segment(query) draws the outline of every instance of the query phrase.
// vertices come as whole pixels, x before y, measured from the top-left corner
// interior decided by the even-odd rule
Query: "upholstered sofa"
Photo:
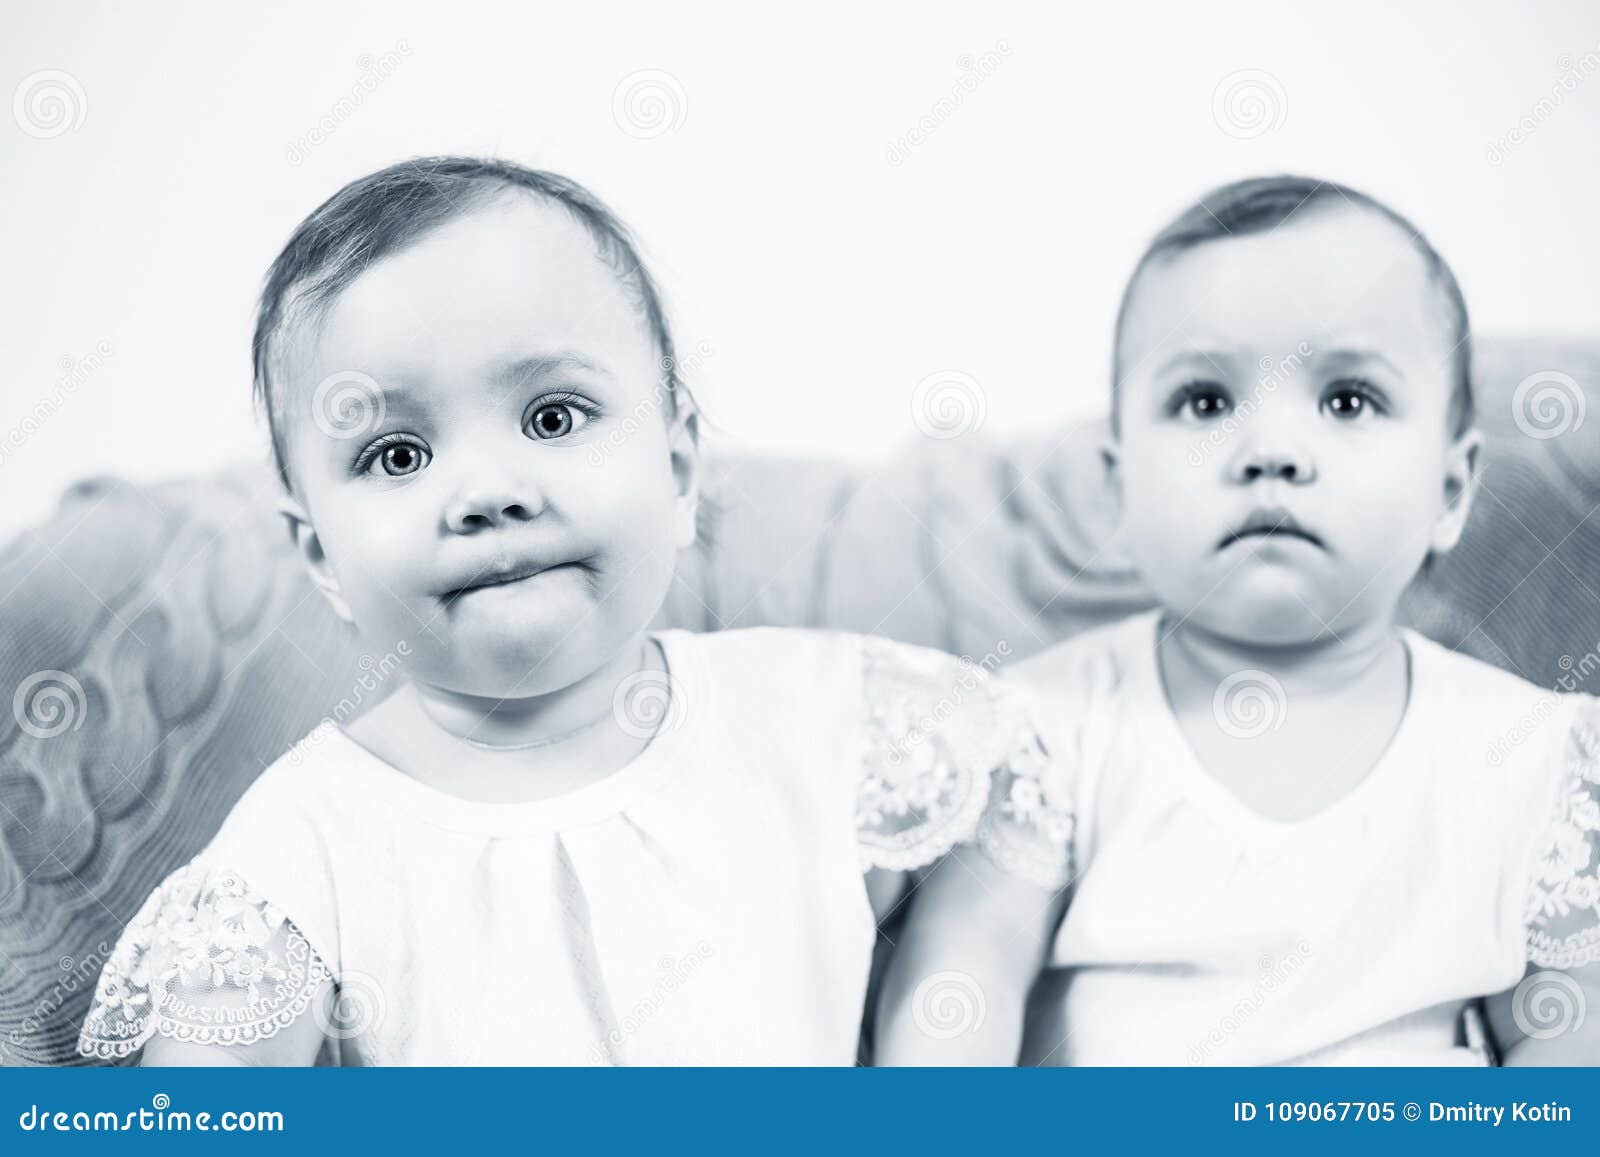
[[[271,501],[273,477],[263,458],[211,475],[152,485],[89,477],[67,491],[50,517],[0,548],[0,688],[14,709],[0,712],[0,1063],[24,1065],[82,1063],[72,1048],[95,981],[120,928],[155,883],[200,848],[256,774],[339,704],[367,702],[390,689],[303,576]],[[919,441],[878,471],[708,449],[709,534],[685,556],[662,622],[705,631],[764,624],[840,627],[881,633],[978,657],[998,650],[1016,658],[1149,603],[1137,577],[1119,557],[1103,497],[1093,425],[1011,446],[980,437]],[[1477,376],[1481,424],[1489,436],[1483,487],[1462,546],[1414,583],[1403,608],[1407,621],[1444,643],[1548,685],[1585,677],[1600,658],[1600,434],[1600,412],[1583,421],[1600,388],[1600,341],[1481,340]]]

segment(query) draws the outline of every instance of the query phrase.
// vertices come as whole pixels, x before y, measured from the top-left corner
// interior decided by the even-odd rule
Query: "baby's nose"
[[[1268,480],[1278,480],[1291,483],[1304,484],[1314,480],[1315,470],[1312,458],[1307,449],[1294,440],[1286,437],[1268,438],[1255,437],[1246,443],[1232,463],[1234,476],[1238,482],[1246,483]]]
[[[1299,464],[1289,455],[1268,454],[1260,456],[1246,463],[1244,469],[1244,476],[1247,481],[1263,477],[1281,478],[1287,481],[1295,481],[1302,472]]]
[[[445,512],[445,523],[449,530],[457,534],[472,533],[511,523],[528,521],[535,517],[542,505],[504,488],[481,488],[463,493],[448,503]]]

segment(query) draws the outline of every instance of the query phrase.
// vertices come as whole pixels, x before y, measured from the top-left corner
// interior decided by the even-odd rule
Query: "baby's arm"
[[[1044,741],[1033,691],[989,676],[982,666],[882,640],[866,641],[866,753],[856,812],[868,888],[879,923],[903,895],[882,869],[917,870],[933,862],[931,873],[910,888],[909,912],[888,960],[875,1008],[874,1059],[877,1064],[1016,1064],[1019,1055],[1025,1002],[1066,903],[1066,886],[1072,875],[1073,818],[1069,751],[1051,752]]]
[[[1066,888],[1048,889],[1001,870],[978,850],[963,846],[950,854],[915,893],[903,936],[892,954],[879,1007],[875,1063],[882,1065],[1015,1065],[1020,1049],[1026,1000],[1065,907]]]
[[[1600,1017],[1593,1014],[1600,1006],[1600,963],[1593,963],[1560,971],[1530,968],[1529,975],[1518,987],[1488,998],[1487,1007],[1489,1026],[1501,1051],[1502,1064],[1509,1066],[1600,1066]],[[1524,1024],[1540,1032],[1539,1036],[1528,1036],[1523,1029]]]

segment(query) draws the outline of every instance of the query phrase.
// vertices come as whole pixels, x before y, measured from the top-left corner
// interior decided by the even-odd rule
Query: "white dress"
[[[1468,1001],[1518,987],[1530,963],[1546,971],[1517,992],[1514,1015],[1530,1036],[1570,1028],[1582,1002],[1575,980],[1558,971],[1600,959],[1600,712],[1591,696],[1548,691],[1407,631],[1412,687],[1402,723],[1376,766],[1354,790],[1321,813],[1302,821],[1278,822],[1251,810],[1201,767],[1167,703],[1157,664],[1158,610],[1080,636],[1035,669],[1030,689],[1044,698],[1037,720],[1051,759],[1035,773],[1002,773],[978,839],[993,860],[1042,884],[1071,884],[1070,899],[1033,1004],[1024,1061],[1037,1064],[1482,1064],[1486,1055],[1461,1034]],[[1283,703],[1226,704],[1240,730],[1267,726]]]
[[[220,1044],[258,1041],[301,1016],[322,1013],[309,997],[331,975],[340,997],[324,1028],[324,1062],[347,1064],[854,1064],[876,928],[862,871],[923,866],[972,833],[988,795],[991,769],[1036,743],[1016,700],[980,666],[928,650],[842,633],[760,629],[707,635],[661,631],[671,693],[659,730],[636,760],[602,780],[553,800],[495,805],[448,795],[398,771],[326,721],[260,775],[201,853],[163,880],[124,932],[104,970],[78,1048],[97,1058],[127,1057],[155,1034]]]

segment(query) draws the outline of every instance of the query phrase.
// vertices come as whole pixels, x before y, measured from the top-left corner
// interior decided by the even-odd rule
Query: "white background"
[[[249,399],[248,345],[259,278],[298,219],[350,178],[410,154],[495,153],[577,177],[605,197],[636,230],[664,284],[683,350],[710,349],[692,378],[723,438],[744,446],[876,461],[917,436],[910,405],[918,381],[954,369],[979,382],[987,407],[983,433],[1003,437],[1103,411],[1107,394],[1108,333],[1121,283],[1147,237],[1187,200],[1219,181],[1287,169],[1356,184],[1413,216],[1457,269],[1480,332],[1594,333],[1600,309],[1600,71],[1564,89],[1600,49],[1600,7],[1593,3],[1382,3],[1073,6],[804,4],[779,15],[762,6],[383,4],[9,4],[0,17],[0,87],[14,103],[0,118],[0,533],[48,516],[61,487],[88,473],[181,477],[266,451]],[[70,74],[66,112],[18,109],[15,92],[46,69]],[[670,107],[618,115],[617,92],[646,69]],[[1000,61],[970,92],[960,87],[964,56]],[[60,380],[101,342],[112,353],[66,390]],[[907,148],[919,120],[934,130]],[[950,116],[933,110],[960,92]]]

